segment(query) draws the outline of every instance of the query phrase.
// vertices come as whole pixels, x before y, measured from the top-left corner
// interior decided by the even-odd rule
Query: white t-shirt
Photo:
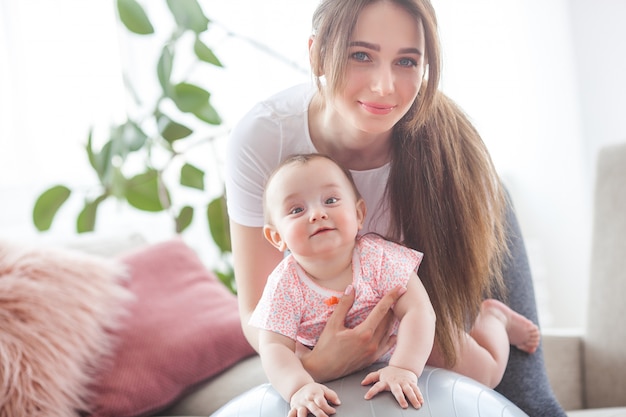
[[[312,142],[309,131],[308,120],[308,108],[316,89],[314,83],[295,86],[281,92],[254,106],[234,128],[229,139],[226,163],[226,193],[229,217],[236,223],[251,227],[262,227],[264,223],[262,199],[266,181],[270,173],[285,159],[293,154],[318,152]],[[367,216],[362,233],[375,232],[388,235],[389,214],[383,199],[390,168],[388,163],[381,167],[363,171],[351,171],[357,186],[367,205]]]

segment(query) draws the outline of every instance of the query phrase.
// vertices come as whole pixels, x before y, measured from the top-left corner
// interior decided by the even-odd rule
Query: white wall
[[[107,125],[118,113],[124,94],[119,67],[119,53],[115,35],[115,20],[113,2],[86,2],[79,0],[67,0],[56,2],[29,0],[22,1],[0,1],[0,155],[0,236],[25,238],[37,236],[30,217],[35,196],[54,183],[89,183],[92,178],[83,149],[90,125]],[[55,228],[61,232],[73,230],[71,218],[63,218]]]
[[[433,0],[440,22],[445,61],[442,88],[464,108],[478,127],[511,191],[519,213],[534,273],[543,326],[576,327],[583,325],[588,269],[594,160],[598,148],[607,143],[625,140],[626,58],[619,40],[626,39],[626,3],[619,0]],[[30,213],[35,196],[52,184],[60,182],[88,185],[92,180],[82,149],[90,125],[104,129],[112,120],[120,120],[127,108],[118,67],[121,62],[135,69],[134,80],[152,70],[151,51],[141,40],[117,33],[113,2],[85,2],[81,0],[2,0],[0,8],[0,237],[38,237],[31,224]],[[309,79],[307,64],[306,44],[311,14],[318,0],[274,0],[268,1],[234,0],[227,2],[202,2],[207,15],[221,25],[211,32],[209,42],[227,67],[199,80],[213,93],[212,101],[230,126],[256,101],[288,85]],[[101,233],[112,234],[137,228],[156,241],[172,234],[161,217],[140,215],[113,205],[107,208],[108,219],[98,226]],[[68,209],[44,238],[55,239],[70,234],[75,213]],[[295,65],[288,64],[251,46],[243,37],[268,45]],[[150,14],[163,15],[162,2],[150,1]],[[201,229],[191,234],[192,245],[206,242]],[[225,28],[240,35],[230,37]]]
[[[604,146],[626,141],[626,24],[626,2],[619,0],[570,0],[572,22],[572,41],[575,46],[575,63],[578,74],[579,90],[579,99],[583,115],[583,135],[585,139],[585,163],[593,168],[598,149]]]
[[[520,0],[467,2],[460,0],[442,0],[434,4],[438,8],[443,46],[445,50],[443,89],[461,105],[473,119],[487,144],[498,168],[509,188],[517,208],[531,262],[542,324],[546,326],[575,326],[582,322],[585,311],[579,307],[585,302],[585,281],[587,276],[590,228],[588,169],[584,162],[581,112],[567,0],[533,1]]]
[[[607,144],[626,141],[626,56],[624,52],[626,3],[618,0],[522,0],[490,1],[434,0],[440,19],[441,33],[446,52],[444,89],[463,106],[476,123],[491,151],[494,160],[513,194],[531,260],[543,325],[561,327],[577,327],[584,324],[586,295],[589,278],[591,226],[595,162],[598,149]]]

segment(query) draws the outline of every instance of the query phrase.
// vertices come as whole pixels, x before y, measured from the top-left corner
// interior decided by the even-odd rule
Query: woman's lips
[[[387,104],[372,102],[364,102],[362,101],[358,103],[367,111],[373,114],[380,115],[385,115],[390,113],[395,107],[395,106]]]

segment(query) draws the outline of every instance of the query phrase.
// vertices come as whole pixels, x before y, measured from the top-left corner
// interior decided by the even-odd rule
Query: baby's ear
[[[265,239],[280,251],[283,252],[287,249],[287,245],[282,239],[280,233],[276,230],[274,226],[270,225],[265,225],[263,228],[263,232]]]
[[[364,199],[360,198],[357,202],[356,205],[357,215],[357,219],[360,231],[363,227],[365,218],[366,218],[367,208]]]

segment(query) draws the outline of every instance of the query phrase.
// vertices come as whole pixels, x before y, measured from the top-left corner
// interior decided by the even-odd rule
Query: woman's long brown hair
[[[456,362],[456,345],[478,314],[482,300],[496,289],[502,290],[502,264],[508,253],[506,237],[505,202],[504,191],[485,145],[465,114],[437,88],[441,67],[436,17],[429,0],[323,0],[313,16],[314,41],[312,49],[312,69],[315,75],[325,74],[328,90],[332,95],[342,90],[344,80],[349,41],[360,12],[365,6],[380,1],[394,1],[423,24],[425,37],[427,73],[418,98],[411,109],[393,130],[391,169],[386,191],[390,202],[392,226],[388,237],[426,254],[418,272],[437,314],[436,339],[446,365],[451,366]],[[323,89],[318,77],[318,86]]]

